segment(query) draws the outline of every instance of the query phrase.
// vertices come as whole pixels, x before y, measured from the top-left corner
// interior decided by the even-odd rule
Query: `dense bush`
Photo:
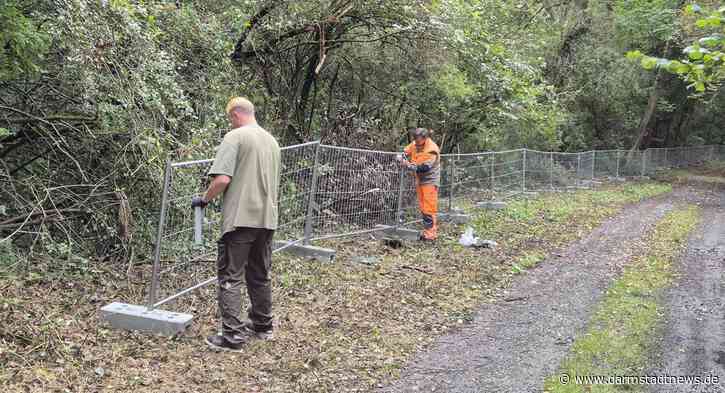
[[[553,4],[530,1],[507,2],[499,0],[371,1],[184,1],[78,0],[57,2],[6,0],[0,7],[0,239],[13,242],[13,256],[19,250],[49,253],[52,245],[65,244],[69,253],[126,258],[134,252],[141,258],[151,250],[165,161],[209,157],[227,126],[222,109],[230,96],[247,95],[258,105],[259,119],[284,145],[320,139],[327,143],[390,150],[407,143],[406,129],[415,126],[429,126],[445,152],[522,147],[560,150],[721,142],[721,96],[702,103],[690,100],[687,85],[675,77],[653,75],[623,57],[628,49],[670,58],[685,49],[680,4],[664,0],[566,2]]]

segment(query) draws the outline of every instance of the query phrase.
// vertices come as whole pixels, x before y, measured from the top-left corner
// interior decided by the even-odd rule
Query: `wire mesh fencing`
[[[364,150],[320,145],[317,168],[317,180],[309,219],[307,238],[316,240],[372,230],[378,225],[396,225],[399,219],[400,209],[401,185],[405,178],[405,173],[396,159],[397,153]]]
[[[204,208],[200,231],[195,229],[195,213],[191,206],[192,197],[201,195],[208,185],[208,174],[214,160],[202,160],[167,164],[158,233],[156,241],[151,286],[149,296],[149,306],[160,306],[191,290],[206,285],[214,280],[208,277],[213,275],[217,252],[217,241],[221,236],[222,207],[219,198]],[[274,238],[287,242],[299,242],[304,236],[310,198],[314,195],[313,178],[318,142],[281,148],[280,186],[278,200],[279,225]]]
[[[443,174],[441,185],[442,197],[439,201],[440,211],[452,207],[454,200],[466,199],[470,201],[500,198],[507,198],[523,192],[525,186],[523,177],[525,153],[523,149],[506,151],[463,154],[449,154],[441,156],[442,170]]]
[[[314,211],[314,199],[318,188],[316,184],[320,148],[319,141],[305,144],[286,147],[281,149],[280,189],[278,196],[278,225],[275,238],[284,241],[296,241],[305,237],[309,238],[310,218]]]
[[[643,153],[640,151],[628,151],[626,152],[620,152],[619,157],[619,176],[624,177],[643,176],[645,172],[646,167],[644,166],[645,162],[643,159]]]
[[[281,154],[280,187],[278,197],[279,226],[275,234],[276,250],[296,244],[375,231],[381,226],[411,226],[420,220],[415,175],[401,166],[396,157],[398,153],[330,146],[312,142],[283,148]],[[527,192],[537,191],[572,190],[589,187],[595,179],[646,176],[663,169],[694,165],[705,161],[725,159],[725,146],[701,146],[697,147],[649,149],[642,151],[606,150],[575,153],[547,152],[526,149],[462,154],[446,154],[441,156],[441,182],[439,190],[439,211],[449,211],[458,204],[483,200],[502,200]],[[190,205],[191,198],[202,193],[208,184],[208,173],[213,159],[167,164],[149,300],[150,305],[158,306],[214,281],[213,274],[220,234],[221,206],[218,201],[205,208],[200,234],[195,228],[195,214]]]
[[[596,151],[589,151],[580,153],[580,157],[578,163],[578,170],[577,172],[578,186],[587,188],[590,187],[594,179],[594,173],[596,160],[595,159],[596,155]]]

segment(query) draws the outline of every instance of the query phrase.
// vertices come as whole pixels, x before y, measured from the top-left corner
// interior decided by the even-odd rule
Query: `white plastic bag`
[[[474,234],[473,229],[473,228],[469,226],[461,236],[459,240],[460,244],[466,247],[470,247],[475,245],[477,240]]]

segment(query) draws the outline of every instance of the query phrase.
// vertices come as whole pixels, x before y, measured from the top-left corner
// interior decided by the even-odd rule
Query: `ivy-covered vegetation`
[[[260,121],[285,145],[320,139],[326,143],[375,149],[397,149],[407,141],[406,130],[414,126],[431,127],[444,152],[524,147],[568,151],[595,148],[639,148],[723,142],[722,52],[722,7],[713,3],[694,5],[671,0],[573,0],[564,2],[521,0],[262,1],[122,0],[4,0],[0,5],[0,239],[14,243],[2,249],[52,253],[47,244],[62,244],[66,254],[98,255],[124,259],[148,251],[158,208],[161,178],[165,161],[209,157],[227,126],[223,108],[230,96],[245,95],[257,104]],[[652,58],[676,59],[650,72],[624,56],[629,51],[639,51],[647,68],[652,68]]]

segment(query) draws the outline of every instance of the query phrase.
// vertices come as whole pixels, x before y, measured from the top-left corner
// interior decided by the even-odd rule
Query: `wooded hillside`
[[[160,200],[161,179],[166,160],[208,158],[228,126],[223,110],[230,96],[246,95],[258,106],[258,120],[285,145],[321,139],[327,144],[395,151],[408,140],[406,131],[413,126],[430,127],[444,152],[465,152],[523,147],[565,151],[713,144],[724,143],[723,9],[718,2],[693,4],[669,0],[528,0],[252,1],[4,0],[0,6],[0,241],[0,264],[14,259],[18,249],[52,256],[93,255],[128,258],[135,243],[137,253],[148,253]]]

